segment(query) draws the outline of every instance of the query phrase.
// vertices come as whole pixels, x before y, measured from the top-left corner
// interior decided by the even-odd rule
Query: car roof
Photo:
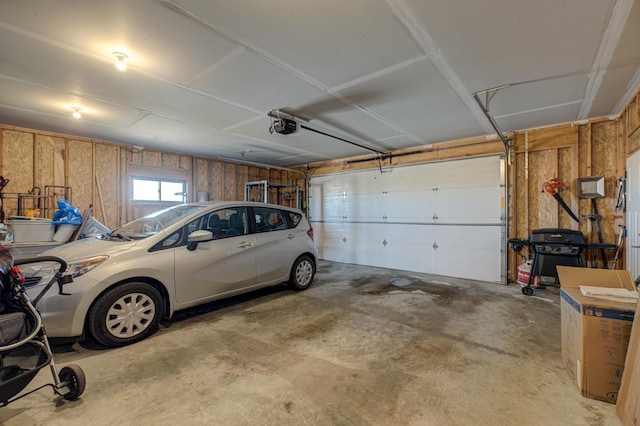
[[[221,208],[235,206],[267,207],[271,208],[275,208],[294,212],[302,214],[301,210],[296,208],[280,205],[269,203],[258,202],[250,201],[206,201],[202,202],[187,203],[186,205],[199,205],[217,208]]]

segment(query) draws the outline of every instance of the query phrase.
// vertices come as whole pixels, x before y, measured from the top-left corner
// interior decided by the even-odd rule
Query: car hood
[[[83,258],[86,258],[99,255],[109,255],[127,250],[139,244],[142,240],[124,241],[115,239],[113,240],[105,240],[94,237],[71,242],[42,252],[39,256],[57,256],[62,258],[68,262]]]

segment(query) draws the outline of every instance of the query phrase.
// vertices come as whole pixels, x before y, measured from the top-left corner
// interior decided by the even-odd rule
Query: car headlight
[[[60,268],[60,264],[56,262],[40,262],[36,263],[19,265],[19,267],[25,277],[24,287],[27,288],[41,284],[47,283],[53,278]]]
[[[108,259],[108,256],[97,256],[90,258],[75,262],[68,263],[67,271],[65,273],[66,275],[70,275],[74,278],[78,277],[85,274],[94,268]]]

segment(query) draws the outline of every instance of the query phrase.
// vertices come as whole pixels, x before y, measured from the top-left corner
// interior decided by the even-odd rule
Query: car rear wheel
[[[290,274],[289,285],[293,290],[299,291],[307,289],[312,283],[315,273],[315,264],[312,258],[308,256],[301,256],[294,263]]]
[[[162,297],[159,291],[151,285],[140,282],[130,282],[118,286],[108,291],[99,298],[90,311],[88,328],[91,334],[99,343],[111,347],[128,345],[144,339],[157,330],[162,313]]]

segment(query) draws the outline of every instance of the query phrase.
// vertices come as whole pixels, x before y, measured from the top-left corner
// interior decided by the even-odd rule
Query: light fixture
[[[82,116],[80,112],[83,109],[79,107],[71,107],[72,111],[73,111],[72,116],[77,119],[80,119]]]
[[[128,55],[125,54],[121,52],[114,52],[113,54],[116,58],[116,63],[115,65],[117,69],[121,71],[125,71],[127,69],[127,65],[124,59],[128,59]]]

